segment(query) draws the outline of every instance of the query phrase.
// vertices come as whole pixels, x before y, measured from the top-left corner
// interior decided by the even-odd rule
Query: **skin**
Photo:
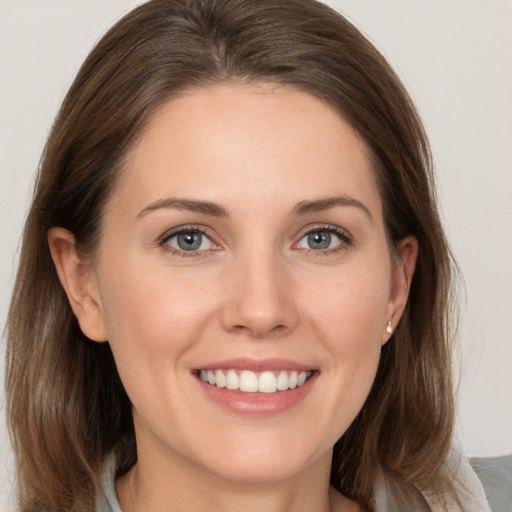
[[[398,249],[400,263],[395,265],[386,242],[381,200],[365,145],[337,113],[321,101],[305,93],[269,84],[244,85],[228,83],[189,91],[165,104],[155,113],[138,140],[104,214],[101,239],[93,261],[83,261],[76,252],[73,235],[61,228],[52,228],[48,238],[59,276],[84,333],[94,341],[110,342],[119,372],[132,403],[139,461],[129,473],[117,481],[117,492],[124,512],[135,510],[295,511],[360,510],[357,505],[328,487],[332,448],[359,412],[375,378],[381,347],[389,339],[388,322],[396,326],[405,305],[418,247],[413,237],[403,240]],[[305,398],[289,410],[267,417],[250,417],[229,412],[211,401],[202,391],[193,370],[213,362],[239,357],[286,358],[316,369],[316,378]],[[186,253],[178,247],[176,237],[164,240],[164,234],[181,225],[207,233],[199,250]],[[159,203],[170,198],[213,202],[224,210],[222,216]],[[325,251],[310,246],[308,232],[338,230]],[[353,204],[319,205],[318,201],[334,197],[350,198]],[[298,212],[298,205],[316,201],[316,209]]]

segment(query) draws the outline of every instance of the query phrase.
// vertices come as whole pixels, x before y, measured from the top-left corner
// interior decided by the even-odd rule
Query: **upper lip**
[[[311,371],[315,369],[312,366],[286,359],[277,358],[255,359],[244,357],[237,358],[209,363],[198,367],[197,370],[213,370],[222,369],[249,370],[255,372],[271,371],[276,370],[284,370]]]

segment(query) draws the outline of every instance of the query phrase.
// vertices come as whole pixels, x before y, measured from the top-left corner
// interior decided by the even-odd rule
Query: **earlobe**
[[[391,287],[390,299],[388,305],[388,314],[384,328],[383,339],[383,344],[389,340],[401,317],[407,303],[410,287],[413,279],[418,253],[418,242],[416,238],[412,236],[408,236],[399,242],[397,247],[398,259],[394,266]]]
[[[88,263],[82,260],[76,249],[75,236],[65,228],[53,227],[48,231],[48,241],[52,257],[60,282],[66,293],[69,302],[83,333],[93,341],[102,342],[107,340],[106,330],[104,322],[102,307],[95,276]]]

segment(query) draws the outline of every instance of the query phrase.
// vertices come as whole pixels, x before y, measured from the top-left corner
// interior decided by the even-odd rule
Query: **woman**
[[[140,5],[109,31],[86,59],[62,106],[45,149],[33,204],[27,220],[17,282],[10,312],[7,384],[11,430],[17,459],[21,510],[221,510],[263,508],[267,510],[481,510],[478,497],[450,451],[453,419],[449,340],[451,259],[436,210],[428,144],[421,123],[403,87],[380,54],[346,20],[322,4],[305,0],[160,1]]]

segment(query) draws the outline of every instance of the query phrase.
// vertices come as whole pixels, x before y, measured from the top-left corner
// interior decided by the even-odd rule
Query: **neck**
[[[169,457],[168,453],[149,454],[144,450],[139,450],[137,464],[125,475],[116,480],[116,489],[123,512],[169,512],[177,510],[184,512],[192,512],[208,510],[212,512],[286,512],[292,511],[297,512],[355,512],[360,510],[357,505],[346,498],[330,487],[330,454],[307,467],[298,474],[276,481],[265,482],[241,481],[234,481],[195,465],[177,456]]]

